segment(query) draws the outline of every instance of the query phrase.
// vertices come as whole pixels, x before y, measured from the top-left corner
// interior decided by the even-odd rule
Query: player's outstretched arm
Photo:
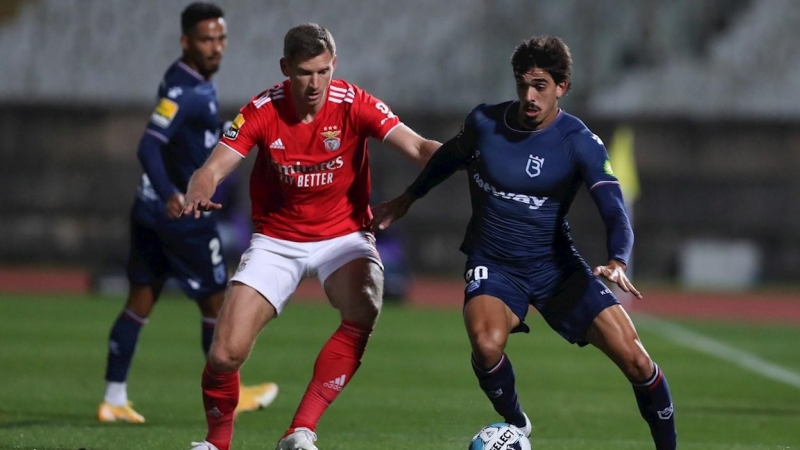
[[[601,276],[616,284],[625,292],[633,295],[640,299],[643,298],[642,294],[637,290],[627,277],[626,273],[626,265],[619,261],[611,259],[606,265],[597,266],[593,270],[593,274],[596,276]]]
[[[384,141],[388,145],[399,153],[419,166],[424,167],[431,157],[442,144],[437,141],[424,138],[406,125],[402,123],[389,132]]]
[[[198,219],[203,211],[217,210],[221,209],[222,205],[211,200],[219,184],[236,168],[243,158],[240,154],[221,144],[217,144],[206,162],[192,176],[189,182],[183,208],[182,215],[186,216],[190,215]]]
[[[382,230],[388,228],[391,224],[405,215],[413,202],[427,194],[433,188],[442,182],[454,173],[468,161],[470,153],[462,151],[455,137],[439,147],[435,152],[413,184],[408,187],[404,193],[394,199],[379,204],[372,209],[373,213],[372,230]]]
[[[633,294],[638,298],[643,298],[630,281],[625,273],[632,249],[634,238],[632,229],[625,208],[621,190],[619,184],[615,183],[602,183],[590,188],[590,193],[596,205],[607,230],[607,237],[608,263],[594,268],[593,273],[597,276],[601,276],[616,284],[625,292]]]

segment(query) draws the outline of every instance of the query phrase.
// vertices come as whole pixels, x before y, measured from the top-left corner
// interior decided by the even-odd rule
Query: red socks
[[[203,372],[202,378],[203,402],[205,407],[208,430],[206,440],[214,445],[220,450],[229,450],[231,443],[233,431],[234,411],[238,403],[240,382],[239,371],[227,373],[214,373],[207,363]]]
[[[307,388],[291,424],[290,428],[305,427],[313,431],[323,413],[349,382],[361,363],[361,359],[373,328],[348,321],[342,321],[340,326],[321,350],[316,360],[312,379]]]

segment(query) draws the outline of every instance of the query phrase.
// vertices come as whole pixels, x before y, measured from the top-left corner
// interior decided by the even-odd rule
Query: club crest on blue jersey
[[[220,264],[215,266],[213,270],[214,279],[216,283],[221,284],[226,281],[227,273],[227,269],[224,264]]]
[[[339,149],[341,144],[340,138],[338,137],[341,131],[336,129],[336,126],[332,126],[328,127],[326,126],[321,134],[325,138],[323,142],[324,142],[325,148],[329,151],[335,151]]]
[[[541,170],[544,164],[544,158],[535,156],[530,154],[528,161],[527,160],[526,172],[531,178],[536,177],[541,174]]]

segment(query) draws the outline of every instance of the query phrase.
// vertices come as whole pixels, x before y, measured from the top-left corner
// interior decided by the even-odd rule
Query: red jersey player
[[[259,95],[243,107],[204,165],[191,176],[183,214],[199,217],[202,211],[222,207],[210,200],[217,186],[240,162],[255,145],[259,149],[251,177],[250,192],[255,233],[229,286],[202,378],[203,397],[208,427],[206,441],[194,444],[193,450],[229,450],[233,428],[233,412],[238,400],[239,371],[262,328],[281,312],[302,278],[317,275],[332,305],[341,312],[341,325],[323,347],[316,360],[313,375],[289,428],[276,446],[280,450],[292,449],[317,450],[315,428],[322,414],[355,374],[382,305],[383,271],[373,236],[369,231],[371,213],[369,208],[370,184],[367,143],[369,137],[381,140],[419,165],[424,165],[440,144],[423,138],[403,124],[384,103],[347,81],[331,79],[337,62],[334,40],[329,31],[316,24],[303,24],[290,29],[285,37],[281,71],[288,79]]]

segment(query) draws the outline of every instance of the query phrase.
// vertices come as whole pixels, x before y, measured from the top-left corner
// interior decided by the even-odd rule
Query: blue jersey
[[[514,114],[518,105],[515,101],[492,105],[480,105],[470,113],[457,140],[459,147],[472,155],[467,166],[473,212],[461,248],[469,256],[507,262],[544,261],[577,255],[566,216],[578,190],[584,183],[590,190],[605,183],[618,183],[611,170],[606,150],[601,140],[577,118],[560,110],[553,123],[543,129],[532,132],[513,128],[505,118],[510,114]]]
[[[205,78],[181,61],[177,61],[169,67],[159,87],[158,100],[139,145],[138,156],[144,172],[131,213],[131,248],[127,271],[130,282],[137,285],[148,285],[173,276],[189,297],[200,300],[225,289],[227,278],[221,243],[214,216],[206,212],[198,220],[191,216],[174,219],[167,216],[166,199],[177,193],[184,193],[192,175],[207,159],[220,137],[221,128],[218,116],[218,104],[215,84]]]
[[[175,189],[185,193],[190,176],[204,163],[219,139],[221,131],[221,123],[218,116],[218,103],[215,82],[206,79],[180,60],[174,63],[168,68],[158,89],[158,103],[151,115],[145,133],[161,142],[161,156],[167,179],[162,184],[169,183]],[[155,201],[160,195],[163,199],[166,189],[154,189],[152,185],[157,183],[158,174],[147,174],[148,168],[145,163],[146,172],[140,187],[139,198]]]

